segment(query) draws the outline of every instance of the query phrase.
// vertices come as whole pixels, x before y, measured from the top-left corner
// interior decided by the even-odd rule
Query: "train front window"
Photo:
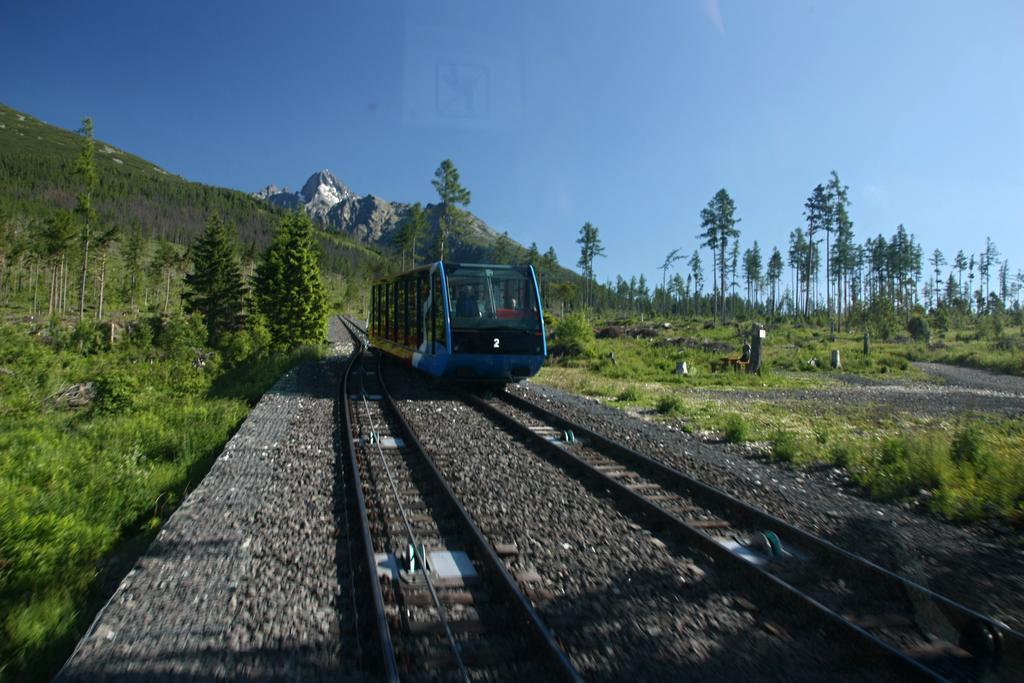
[[[536,293],[527,268],[486,268],[467,266],[446,266],[452,327],[456,329],[499,329],[530,330],[537,329],[539,325]]]

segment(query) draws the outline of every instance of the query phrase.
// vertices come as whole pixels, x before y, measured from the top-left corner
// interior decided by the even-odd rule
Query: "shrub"
[[[742,416],[738,414],[731,414],[726,419],[724,427],[724,438],[726,442],[733,443],[738,443],[748,440],[749,436],[749,426]]]
[[[583,356],[590,357],[594,355],[596,342],[593,329],[582,313],[573,313],[567,315],[559,322],[554,331],[554,344],[551,350],[554,355]]]
[[[777,429],[770,438],[771,450],[771,457],[776,460],[787,462],[792,462],[800,460],[804,458],[806,454],[806,448],[804,443],[796,434],[782,429]]]
[[[77,323],[71,335],[70,346],[75,350],[84,355],[92,355],[107,350],[107,336],[100,325],[91,319],[83,319]]]
[[[115,370],[96,380],[95,384],[96,390],[96,396],[94,400],[94,409],[102,413],[120,413],[128,411],[134,406],[138,390],[138,384],[135,378],[126,372],[119,370]]]
[[[920,341],[927,342],[930,336],[930,329],[927,320],[921,316],[912,316],[907,324],[907,330],[915,341]]]
[[[660,414],[670,415],[677,414],[683,411],[683,402],[678,396],[668,395],[660,398],[656,405],[656,409]]]
[[[207,333],[200,317],[196,314],[190,317],[176,315],[160,321],[154,339],[154,346],[162,353],[163,357],[173,360],[192,360],[196,350],[204,348]]]
[[[619,401],[628,402],[636,402],[640,400],[642,396],[640,392],[636,387],[630,386],[623,390],[617,397]]]
[[[957,431],[954,435],[950,450],[950,457],[954,464],[961,468],[969,465],[980,478],[988,475],[994,470],[996,463],[996,457],[986,445],[983,431],[977,426],[972,424]]]
[[[948,446],[935,434],[918,435],[907,434],[883,441],[878,452],[860,470],[858,478],[870,489],[872,495],[880,499],[896,499],[916,495],[920,489],[932,490],[938,488],[942,482],[944,470],[948,470]]]

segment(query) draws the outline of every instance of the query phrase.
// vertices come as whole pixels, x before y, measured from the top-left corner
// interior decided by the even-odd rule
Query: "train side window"
[[[410,308],[410,278],[406,277],[403,281],[403,342],[406,347],[410,345]]]
[[[398,323],[399,325],[398,314],[399,311],[398,302],[399,289],[397,280],[392,282],[390,286],[392,290],[392,298],[391,309],[392,313],[391,318],[391,325],[389,331],[389,337],[393,342],[397,342],[398,336]]]
[[[424,340],[423,329],[423,305],[425,298],[425,292],[426,272],[420,271],[416,276],[415,285],[416,283],[416,298],[415,303],[416,307],[415,326],[414,339],[413,337],[414,346],[418,349]]]
[[[404,343],[402,336],[402,330],[404,323],[404,294],[401,280],[396,280],[394,285],[395,287],[396,311],[396,320],[394,328],[394,341],[397,343]]]

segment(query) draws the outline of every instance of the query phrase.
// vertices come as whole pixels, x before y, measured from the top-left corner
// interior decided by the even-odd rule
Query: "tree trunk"
[[[830,262],[831,258],[830,253],[830,230],[826,229],[826,290],[827,312],[828,317],[831,319],[832,315],[832,307],[831,294],[832,290],[830,276]]]
[[[67,296],[70,278],[69,277],[69,269],[66,257],[62,257],[62,283],[60,303],[61,307],[61,313],[66,315],[67,309]]]
[[[162,315],[166,316],[169,305],[169,297],[171,281],[171,272],[172,271],[168,270],[166,279],[165,288],[165,298],[164,302]]]
[[[48,311],[47,316],[50,317],[53,313],[55,303],[55,299],[57,276],[57,271],[56,262],[50,267],[51,275],[48,304]]]
[[[38,282],[39,270],[36,263],[32,263],[31,279],[32,298],[31,315],[34,316],[37,314],[37,302]]]
[[[83,253],[83,259],[81,280],[80,293],[79,321],[83,319],[84,315],[86,292],[90,240],[88,237],[84,240]]]
[[[725,252],[726,246],[724,240],[720,249],[720,264],[719,268],[720,284],[720,306],[721,324],[725,325],[725,298],[726,266],[726,256]]]
[[[97,321],[102,320],[104,304],[106,252],[105,252],[100,255],[99,291],[98,296]]]

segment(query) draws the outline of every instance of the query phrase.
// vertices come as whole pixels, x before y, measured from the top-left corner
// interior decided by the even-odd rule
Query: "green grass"
[[[193,368],[188,358],[150,348],[123,347],[88,355],[61,349],[59,340],[47,344],[18,327],[0,326],[0,447],[0,649],[0,678],[45,677],[53,673],[97,608],[97,583],[111,555],[134,536],[150,537],[187,492],[196,485],[222,447],[246,415],[251,404],[295,359],[315,352],[258,358],[229,373]],[[68,409],[56,406],[51,397],[68,384],[85,381],[97,382],[97,398],[90,407]]]
[[[975,329],[943,334],[933,332],[931,344],[911,341],[872,341],[871,352],[865,356],[860,333],[838,334],[833,342],[824,331],[798,325],[784,325],[768,332],[762,374],[710,373],[709,363],[720,356],[739,354],[743,326],[704,328],[702,321],[673,322],[669,329],[658,328],[654,338],[599,338],[590,357],[556,359],[543,368],[536,381],[579,393],[608,398],[677,422],[689,431],[706,432],[731,443],[754,441],[764,443],[770,458],[800,468],[826,464],[845,467],[867,496],[879,500],[916,500],[923,495],[933,511],[950,519],[967,521],[988,517],[1024,524],[1024,420],[991,415],[962,415],[953,420],[922,415],[892,412],[866,404],[834,405],[772,396],[774,391],[823,388],[839,381],[828,363],[831,349],[840,349],[843,372],[867,378],[925,380],[928,376],[909,366],[912,359],[952,362],[1000,371],[1014,371],[1023,360],[1020,328],[1001,328],[997,340],[985,339],[986,331]],[[676,363],[687,361],[690,376],[675,375]],[[735,352],[715,349],[715,344],[728,344]],[[821,361],[816,368],[807,364],[811,357]],[[665,341],[687,339],[688,345]]]

